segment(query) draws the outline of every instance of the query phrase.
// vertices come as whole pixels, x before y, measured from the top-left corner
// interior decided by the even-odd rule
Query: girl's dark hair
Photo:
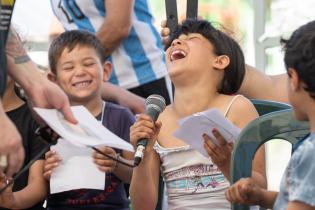
[[[104,55],[104,50],[101,43],[100,42],[94,34],[84,31],[75,30],[71,30],[63,33],[56,38],[51,44],[48,53],[49,63],[50,69],[52,73],[56,74],[56,65],[61,56],[63,51],[67,48],[71,52],[75,47],[79,46],[83,46],[90,47],[94,48],[98,55],[102,63],[104,63],[106,59]]]
[[[290,67],[291,68],[295,69],[300,79],[304,82],[305,86],[304,89],[309,92],[310,96],[315,99],[315,21],[312,21],[296,29],[288,40],[281,39],[281,43],[283,44],[283,48],[285,52],[284,60],[287,71]]]
[[[244,78],[245,72],[245,65],[244,56],[242,51],[240,47],[236,41],[228,35],[221,31],[217,29],[209,22],[205,20],[199,20],[187,19],[180,25],[177,28],[170,38],[170,43],[177,38],[182,34],[196,33],[200,34],[207,39],[213,45],[214,49],[214,53],[219,56],[221,55],[225,55],[229,57],[230,61],[224,72],[224,76],[221,84],[218,88],[218,92],[224,94],[232,94],[236,93],[239,89],[241,85]]]

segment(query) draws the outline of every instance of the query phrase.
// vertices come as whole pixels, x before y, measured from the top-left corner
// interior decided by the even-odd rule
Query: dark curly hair
[[[235,40],[225,33],[215,28],[210,22],[204,20],[186,19],[182,24],[177,26],[176,30],[171,34],[169,43],[171,44],[173,40],[177,38],[182,34],[196,33],[200,34],[208,40],[213,45],[214,49],[214,53],[219,56],[220,55],[225,55],[230,58],[230,62],[225,71],[224,70],[224,75],[223,80],[221,84],[218,88],[218,92],[224,94],[232,94],[236,93],[239,89],[241,85],[244,78],[245,72],[245,65],[244,56],[242,51],[239,45]]]
[[[284,61],[287,70],[291,68],[295,69],[300,79],[304,82],[305,86],[304,89],[309,92],[310,96],[315,100],[315,21],[312,21],[296,29],[288,40],[284,39],[281,39],[281,43],[283,44],[283,48],[285,52]]]

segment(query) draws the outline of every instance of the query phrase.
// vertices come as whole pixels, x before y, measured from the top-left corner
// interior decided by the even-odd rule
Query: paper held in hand
[[[123,150],[134,151],[132,145],[118,137],[106,128],[83,106],[75,106],[71,108],[74,115],[78,122],[76,125],[67,122],[59,111],[52,109],[47,109],[35,108],[35,110],[55,132],[59,134],[62,138],[60,138],[55,146],[51,147],[62,159],[58,166],[54,169],[50,179],[50,193],[52,194],[77,189],[93,189],[104,190],[105,186],[105,178],[106,174],[98,169],[92,158],[93,150],[89,147],[107,146]]]
[[[218,109],[210,109],[203,112],[199,112],[184,118],[180,119],[179,122],[180,127],[173,133],[175,137],[180,139],[187,143],[191,148],[195,149],[207,158],[209,156],[204,148],[204,140],[202,136],[204,133],[208,135],[216,145],[217,143],[215,138],[212,133],[213,128],[216,128],[227,141],[228,142],[233,142],[237,137],[240,133],[241,129],[237,127],[224,117]]]
[[[78,122],[78,124],[72,124],[65,120],[63,116],[57,109],[51,109],[33,108],[43,120],[58,134],[64,139],[71,142],[73,144],[79,146],[89,146],[87,147],[96,146],[107,146],[115,148],[129,151],[133,152],[134,150],[133,146],[129,143],[120,138],[110,131],[105,127],[83,106],[73,106],[71,108],[74,115]]]

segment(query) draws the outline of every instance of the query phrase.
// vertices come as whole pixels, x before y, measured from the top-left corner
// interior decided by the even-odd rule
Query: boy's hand
[[[118,163],[114,160],[107,157],[102,154],[98,153],[99,152],[94,151],[93,156],[94,163],[96,164],[99,170],[104,172],[107,173],[112,173],[114,172],[116,168]],[[109,147],[100,147],[102,148],[97,148],[101,151],[109,156],[110,156],[116,159],[118,156],[114,149],[113,149]]]
[[[61,161],[62,160],[55,151],[49,151],[45,153],[45,157],[44,170],[43,174],[45,179],[49,182],[53,169],[57,167]]]
[[[13,184],[11,184],[11,185],[7,187],[5,191],[0,194],[0,206],[3,207],[8,208],[12,208],[15,202],[15,199],[13,194],[12,189]],[[2,189],[6,184],[6,183],[10,181],[10,179],[7,179],[6,175],[5,174],[1,172],[0,175],[0,188]]]
[[[154,123],[149,116],[144,114],[139,114],[136,121],[130,128],[130,141],[132,145],[133,145],[135,149],[137,147],[137,143],[140,139],[144,139],[145,138],[149,140],[147,147],[148,149],[148,147],[152,148],[156,139],[158,135],[162,124],[158,121]]]
[[[211,138],[207,135],[205,134],[203,135],[204,141],[204,147],[211,158],[214,164],[215,164],[219,167],[227,167],[227,165],[229,170],[230,161],[231,157],[231,153],[233,149],[234,144],[232,143],[228,143],[220,133],[215,129],[214,128],[212,132],[215,137],[218,143],[218,145],[212,142]]]
[[[232,203],[237,203],[247,205],[259,205],[260,201],[262,197],[262,189],[257,186],[252,179],[253,178],[242,178],[237,182],[230,187],[229,188],[225,193],[226,199]]]

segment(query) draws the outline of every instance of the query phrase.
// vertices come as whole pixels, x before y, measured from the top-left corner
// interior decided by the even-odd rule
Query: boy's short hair
[[[98,55],[102,63],[104,63],[106,59],[102,45],[95,35],[91,33],[84,31],[75,30],[72,30],[61,33],[56,39],[54,39],[50,46],[48,53],[49,63],[50,69],[52,73],[57,74],[57,73],[56,65],[62,54],[65,49],[68,49],[70,53],[74,48],[78,46],[82,46],[94,48]]]
[[[209,22],[205,20],[200,20],[186,19],[182,24],[178,26],[174,33],[171,36],[171,42],[182,34],[196,33],[200,34],[206,38],[214,47],[214,53],[217,55],[225,55],[229,57],[230,61],[224,72],[224,76],[221,84],[218,88],[218,92],[224,94],[232,94],[236,93],[239,89],[241,85],[244,78],[245,72],[245,62],[243,53],[240,47],[236,41],[228,35],[221,31],[217,29]]]
[[[305,85],[304,89],[309,92],[310,96],[315,99],[315,21],[312,21],[296,29],[288,40],[281,39],[281,43],[283,44],[283,48],[285,52],[284,60],[287,71],[290,67],[291,68],[295,69],[299,77]]]

